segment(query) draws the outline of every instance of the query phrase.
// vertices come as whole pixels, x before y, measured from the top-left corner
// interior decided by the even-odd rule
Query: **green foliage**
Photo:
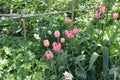
[[[120,21],[120,17],[116,20],[113,19],[113,13],[117,11],[120,15],[120,5],[118,0],[109,0],[111,1],[103,0],[97,0],[99,1],[93,0],[89,1],[85,0],[76,0],[75,8],[80,9],[80,11],[76,11],[74,17],[74,27],[77,27],[79,29],[79,33],[72,38],[73,39],[68,39],[65,35],[65,30],[72,30],[71,23],[67,24],[64,21],[66,17],[71,17],[71,13],[56,14],[52,15],[48,15],[36,17],[25,18],[25,25],[27,28],[27,40],[24,40],[23,35],[24,35],[23,28],[22,19],[18,19],[9,17],[0,17],[0,80],[65,80],[64,72],[67,71],[72,74],[75,80],[119,80],[120,78],[120,29],[119,25]],[[34,14],[41,13],[56,12],[64,10],[71,10],[72,4],[72,0],[16,0],[0,0],[0,14],[6,13],[7,14],[11,13],[12,14],[21,14],[22,9],[25,9],[25,14]],[[54,52],[52,46],[52,42],[56,41],[60,42],[61,37],[65,38],[65,43],[62,43],[62,50],[59,52]],[[93,15],[98,10],[100,6],[105,6],[106,10],[104,14],[100,15],[100,19],[95,19]],[[54,58],[49,60],[45,56],[45,51],[49,49],[54,54]],[[48,39],[50,42],[50,46],[47,48],[43,46],[43,40]],[[54,36],[54,31],[59,29],[60,33],[60,38],[56,38]],[[40,38],[35,40],[33,34],[38,34]]]
[[[95,52],[94,52],[91,57],[90,59],[89,68],[90,69],[92,69],[93,65],[95,62],[99,55]]]

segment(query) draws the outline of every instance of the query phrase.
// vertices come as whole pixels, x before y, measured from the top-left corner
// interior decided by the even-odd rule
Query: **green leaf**
[[[80,64],[78,68],[77,66],[75,70],[76,74],[76,75],[75,79],[78,80],[86,80],[87,75],[86,74],[85,68],[83,68]]]
[[[63,66],[59,66],[59,70],[58,68],[59,72],[64,70],[66,68]]]
[[[62,19],[64,18],[60,15],[56,18],[60,21],[64,20]]]
[[[70,43],[74,48],[76,51],[77,52],[79,52],[80,51],[80,47],[78,43],[80,42],[75,38],[73,38],[70,42]]]
[[[108,49],[109,48],[105,47],[103,49],[103,78],[104,80],[108,80]]]
[[[45,80],[42,73],[40,72],[33,72],[35,73],[31,76],[29,76],[27,77],[29,78],[25,80]],[[30,78],[32,77],[32,79],[28,79]]]
[[[75,64],[77,64],[81,61],[85,60],[85,55],[80,55],[76,57],[74,57]]]
[[[118,72],[119,68],[113,68],[109,70],[109,74],[113,74]]]
[[[95,66],[92,67],[91,77],[92,79],[90,80],[96,80],[96,76],[95,75],[96,73]]]
[[[116,38],[118,34],[118,29],[117,27],[114,33],[111,37],[110,39],[111,45],[113,43]]]
[[[11,55],[11,51],[10,48],[9,48],[6,46],[3,47],[3,48],[6,54],[7,55]]]
[[[84,37],[79,40],[79,44],[81,44],[89,39],[86,37]]]
[[[96,60],[99,56],[95,51],[91,56],[90,59],[89,66],[89,70],[91,70]]]
[[[50,80],[55,80],[57,76],[54,74],[50,77]]]

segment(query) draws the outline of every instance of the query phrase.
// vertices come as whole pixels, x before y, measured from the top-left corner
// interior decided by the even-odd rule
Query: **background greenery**
[[[65,24],[64,21],[65,17],[71,17],[71,13],[58,14],[52,15],[47,15],[43,16],[26,18],[25,20],[25,24],[27,28],[27,40],[24,40],[23,35],[22,19],[16,19],[9,17],[0,17],[0,80],[64,80],[64,76],[63,74],[65,70],[70,71],[73,75],[75,80],[120,80],[120,19],[115,20],[112,18],[112,14],[117,11],[120,15],[120,0],[108,0],[110,1],[104,0],[75,0],[75,8],[81,10],[75,12],[74,20],[74,24],[79,30],[79,34],[74,38],[70,40],[66,38],[66,42],[64,46],[62,51],[58,53],[54,53],[56,57],[52,60],[47,60],[44,54],[46,49],[43,45],[43,39],[49,39],[51,43],[56,40],[53,35],[53,31],[57,29],[62,32],[66,29],[71,28],[71,24]],[[0,0],[0,14],[21,14],[22,9],[25,9],[25,14],[33,14],[53,12],[71,10],[72,4],[72,0]],[[102,15],[100,19],[94,19],[93,14],[97,11],[100,6],[106,6],[106,12]],[[33,34],[39,34],[41,39],[39,40],[34,39]],[[52,32],[52,35],[48,34],[48,30]],[[61,35],[64,37],[64,34]],[[52,49],[52,47],[49,48]]]

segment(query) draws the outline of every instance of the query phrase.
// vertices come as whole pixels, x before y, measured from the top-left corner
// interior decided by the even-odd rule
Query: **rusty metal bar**
[[[27,37],[27,32],[25,24],[25,17],[24,19],[25,14],[25,10],[23,8],[21,18],[22,18],[23,26],[24,38],[26,41]]]
[[[72,21],[71,25],[72,23],[72,29],[74,26],[74,10],[75,4],[75,0],[72,0]]]
[[[70,13],[74,11],[80,11],[82,9],[75,9],[71,10],[64,11],[54,12],[47,13],[37,14],[33,14],[23,15],[25,16],[21,17],[21,14],[0,14],[0,16],[8,17],[21,18],[25,17],[23,18],[34,17],[40,16],[49,15],[58,14],[70,12]]]

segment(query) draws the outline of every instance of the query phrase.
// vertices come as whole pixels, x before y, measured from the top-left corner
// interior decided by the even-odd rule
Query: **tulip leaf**
[[[90,59],[89,66],[89,70],[91,70],[96,60],[99,56],[95,51],[91,56]]]

